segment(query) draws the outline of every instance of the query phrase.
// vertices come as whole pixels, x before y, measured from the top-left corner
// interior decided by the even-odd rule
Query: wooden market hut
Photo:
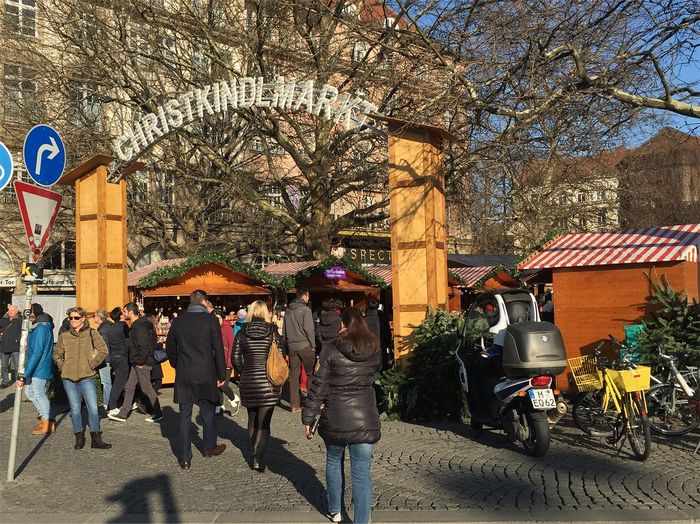
[[[690,299],[699,297],[698,247],[700,243],[700,224],[682,225],[642,228],[596,233],[567,234],[556,238],[518,264],[518,269],[551,271],[555,323],[562,330],[568,358],[588,354],[598,343],[612,334],[619,339],[624,339],[624,326],[637,323],[649,317],[648,302],[651,292],[647,274],[655,278],[665,275],[675,290],[684,290]],[[558,380],[559,388],[566,389],[569,382],[568,370]]]
[[[162,260],[129,273],[127,279],[130,295],[143,303],[146,313],[157,311],[162,307],[166,314],[174,310],[186,309],[189,299],[189,294],[196,289],[206,290],[215,308],[227,304],[229,310],[240,305],[248,304],[257,299],[264,300],[271,306],[272,291],[268,285],[275,279],[252,267],[214,255],[205,255],[178,259]],[[163,384],[170,384],[174,382],[174,371],[167,362],[162,363],[163,373]]]
[[[456,267],[451,267],[448,271],[449,276],[458,282],[458,288],[463,291],[461,297],[458,297],[462,309],[467,309],[478,292],[495,290],[505,288],[518,288],[524,286],[523,282],[515,275],[513,270],[501,265],[490,266]],[[454,310],[451,303],[451,310]]]

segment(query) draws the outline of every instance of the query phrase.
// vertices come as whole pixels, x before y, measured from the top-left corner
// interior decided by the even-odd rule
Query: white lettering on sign
[[[260,107],[270,107],[285,111],[289,110],[302,111],[338,123],[342,121],[346,130],[362,126],[367,118],[367,113],[377,112],[378,107],[360,97],[347,94],[339,95],[337,87],[325,84],[316,90],[314,80],[297,82],[295,78],[276,76],[274,81],[265,83],[263,77],[247,77],[223,81],[187,92],[165,102],[152,113],[143,115],[113,143],[116,156],[122,161],[128,162],[169,132],[193,121],[195,117],[202,118],[209,115],[220,114],[226,115],[229,109]]]

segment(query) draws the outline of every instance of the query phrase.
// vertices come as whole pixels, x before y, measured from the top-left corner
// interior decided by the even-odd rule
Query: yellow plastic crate
[[[571,358],[567,360],[576,385],[578,390],[582,392],[597,390],[602,388],[602,373],[596,369],[595,357],[591,355],[586,356]]]
[[[649,367],[639,365],[635,370],[623,370],[619,371],[613,370],[608,371],[618,389],[623,392],[631,392],[648,390],[650,386],[651,368]]]

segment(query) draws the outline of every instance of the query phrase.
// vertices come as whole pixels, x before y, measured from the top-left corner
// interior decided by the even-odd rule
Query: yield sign
[[[44,250],[62,201],[62,196],[55,192],[16,180],[14,186],[29,245],[34,262],[38,262]]]

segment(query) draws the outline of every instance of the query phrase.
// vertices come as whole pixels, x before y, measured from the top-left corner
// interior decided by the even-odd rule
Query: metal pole
[[[27,347],[27,340],[31,322],[30,317],[33,287],[33,283],[26,283],[25,306],[23,313],[23,320],[21,337],[20,342],[20,348],[14,404],[10,446],[7,474],[7,482],[14,482],[16,451],[21,407],[25,360]]]

